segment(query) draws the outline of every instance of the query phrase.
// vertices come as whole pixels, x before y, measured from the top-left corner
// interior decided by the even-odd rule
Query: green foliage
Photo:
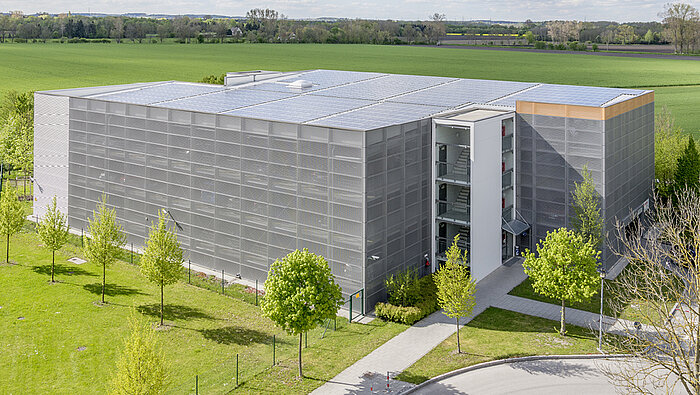
[[[182,264],[183,260],[183,252],[181,248],[175,232],[167,227],[165,214],[161,211],[159,214],[158,225],[152,223],[146,243],[145,250],[141,258],[141,272],[149,281],[158,285],[161,291],[161,301],[160,322],[163,326],[163,310],[164,306],[163,295],[164,286],[174,284],[181,278],[183,270]]]
[[[589,298],[596,292],[599,279],[597,272],[597,260],[600,254],[593,245],[580,234],[565,228],[561,228],[547,233],[546,239],[537,243],[537,254],[527,249],[524,254],[525,258],[523,265],[526,274],[531,278],[534,290],[539,294],[562,301],[562,313],[560,334],[565,335],[565,302],[580,302]]]
[[[457,330],[457,340],[458,352],[461,353],[461,348],[459,340],[459,318],[465,317],[471,314],[475,305],[474,294],[476,290],[476,286],[470,274],[468,263],[467,251],[462,251],[458,245],[460,234],[456,234],[454,238],[453,242],[446,252],[447,260],[434,275],[435,281],[437,288],[437,296],[440,307],[444,310],[444,314],[449,317],[456,318]]]
[[[683,189],[688,188],[696,191],[700,191],[700,156],[696,148],[694,140],[692,137],[688,137],[688,144],[678,159],[674,179],[674,187],[675,193],[680,193]]]
[[[272,264],[264,285],[266,295],[261,304],[262,313],[290,334],[299,334],[299,376],[302,377],[301,342],[301,335],[306,332],[321,324],[327,319],[333,319],[342,304],[343,300],[340,286],[335,283],[335,279],[326,260],[321,256],[314,254],[305,249],[301,251],[297,250],[290,253],[282,259],[278,259]]]
[[[290,334],[301,334],[320,324],[326,319],[334,318],[343,301],[340,287],[335,282],[329,266],[325,259],[304,249],[292,252],[282,259],[276,260],[271,267],[264,285],[265,291],[265,297],[261,303],[262,313]]]
[[[9,253],[10,237],[18,232],[22,229],[25,220],[24,209],[18,198],[16,189],[7,186],[1,193],[0,202],[0,234],[6,236],[6,260],[9,264]]]
[[[111,394],[116,395],[155,395],[164,393],[168,385],[168,376],[165,357],[158,344],[154,330],[151,326],[141,323],[133,309],[128,321],[132,333],[124,342],[124,348],[117,365],[117,371],[113,379]]]
[[[575,183],[575,188],[572,195],[574,214],[571,219],[573,229],[578,232],[591,242],[596,249],[600,248],[603,241],[604,221],[601,212],[601,208],[600,197],[595,189],[595,185],[591,173],[585,164],[582,171],[583,182],[579,183]]]
[[[658,181],[657,186],[657,190],[662,197],[667,197],[671,195],[675,175],[679,157],[683,151],[683,140],[682,129],[675,124],[675,120],[668,108],[664,105],[661,110],[656,113],[655,118],[655,133],[654,137],[655,159],[655,176]]]
[[[446,253],[447,260],[434,275],[434,280],[437,287],[437,297],[440,306],[448,317],[457,318],[466,317],[471,313],[475,304],[474,295],[476,288],[475,283],[470,274],[467,256],[467,251],[462,251],[457,244],[460,236],[458,233],[454,238],[453,242]]]
[[[85,239],[83,253],[88,260],[96,264],[101,265],[103,270],[102,293],[102,303],[104,303],[104,298],[106,282],[106,267],[115,262],[126,242],[126,238],[122,231],[122,227],[116,221],[116,213],[114,209],[107,208],[106,203],[106,196],[103,194],[97,207],[97,212],[93,211],[92,218],[88,218],[88,227],[87,231],[88,235]]]
[[[543,41],[536,41],[534,44],[534,48],[537,49],[546,49],[547,47],[546,43]]]
[[[214,75],[208,75],[202,78],[199,82],[203,83],[212,84],[224,85],[225,81],[226,73],[222,74],[218,76]]]
[[[411,292],[412,294],[411,298],[415,302],[411,305],[403,306],[380,302],[375,305],[375,313],[377,317],[389,321],[411,325],[439,309],[437,295],[437,289],[434,281],[433,276],[428,275],[417,280]]]
[[[391,275],[385,279],[385,284],[388,298],[388,302],[394,305],[406,307],[415,305],[419,298],[418,291],[419,288],[418,283],[419,278],[415,272],[408,269],[407,270]]]
[[[0,104],[0,146],[2,149],[2,162],[24,170],[25,174],[30,174],[33,168],[33,92],[20,93],[13,91],[9,91],[4,96]]]
[[[52,283],[54,280],[55,252],[63,247],[67,243],[69,232],[69,227],[67,223],[66,217],[57,207],[57,201],[56,196],[53,196],[52,203],[47,206],[47,210],[45,214],[37,228],[37,232],[45,248],[49,249],[52,253],[52,267],[51,271]]]

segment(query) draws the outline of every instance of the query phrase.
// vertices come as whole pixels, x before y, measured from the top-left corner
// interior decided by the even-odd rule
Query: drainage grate
[[[79,265],[87,262],[86,260],[76,257],[74,257],[67,260],[68,261],[72,263],[77,264]]]

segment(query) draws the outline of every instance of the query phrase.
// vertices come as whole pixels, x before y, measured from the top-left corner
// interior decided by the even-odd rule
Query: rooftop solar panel
[[[373,104],[375,101],[306,95],[302,95],[287,99],[258,105],[228,112],[227,114],[261,119],[300,123]]]
[[[213,92],[220,91],[225,88],[219,87],[173,82],[155,86],[143,88],[125,92],[120,92],[102,95],[98,97],[105,100],[136,104],[150,104]]]
[[[533,83],[502,81],[476,80],[471,79],[460,79],[453,82],[400,96],[389,99],[389,101],[406,103],[421,104],[426,104],[451,107],[472,103],[482,104],[522,90],[537,85]]]
[[[306,92],[310,92],[318,90],[375,78],[383,76],[386,74],[374,73],[356,72],[329,70],[315,70],[303,73],[274,82],[266,82],[248,87],[250,89],[297,93]],[[298,80],[304,80],[313,83],[312,87],[301,90],[288,87],[288,84]]]
[[[627,89],[596,87],[543,84],[532,89],[498,100],[494,101],[490,104],[509,106],[514,107],[517,100],[561,104],[588,106],[600,107],[607,102],[623,94],[638,95],[644,93],[644,91],[632,89]]]
[[[370,130],[392,125],[405,123],[425,118],[448,109],[444,107],[388,102],[381,102],[381,103],[336,115],[308,122],[309,124],[321,126],[360,130]]]
[[[178,109],[215,113],[219,113],[257,104],[278,100],[295,96],[294,94],[278,92],[259,91],[244,89],[229,89],[231,90],[220,91],[212,93],[158,104],[159,106]]]
[[[452,78],[422,76],[400,75],[386,75],[386,76],[337,87],[322,90],[317,92],[318,95],[373,100],[382,100],[390,97],[415,91],[457,80]]]

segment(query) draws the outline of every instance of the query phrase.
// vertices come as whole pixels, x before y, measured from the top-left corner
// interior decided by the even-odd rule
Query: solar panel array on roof
[[[382,77],[319,91],[316,93],[319,95],[350,98],[374,100],[382,100],[390,97],[415,91],[457,80],[452,78],[421,76],[397,75],[387,75]]]
[[[514,107],[517,100],[560,104],[590,106],[598,107],[622,94],[628,94],[637,95],[645,92],[640,90],[582,86],[558,85],[544,84],[531,89],[490,103],[491,104],[509,106]]]
[[[316,70],[303,73],[274,82],[267,82],[250,86],[246,89],[264,90],[286,92],[294,92],[299,93],[300,89],[295,89],[288,87],[289,83],[299,80],[305,80],[313,83],[312,87],[303,89],[303,93],[342,85],[384,76],[386,74],[329,70]]]
[[[482,104],[530,87],[536,86],[538,84],[531,83],[466,79],[460,79],[453,82],[400,96],[389,99],[389,101],[418,104],[426,104],[453,107],[469,103],[477,103]]]
[[[443,107],[389,102],[382,102],[371,106],[309,122],[309,124],[330,127],[363,130],[370,130],[393,125],[405,123],[425,118],[448,109],[447,107]]]
[[[165,101],[209,93],[223,90],[225,88],[210,86],[174,82],[155,86],[123,92],[112,93],[99,96],[100,99],[119,102],[138,104],[152,104]]]
[[[176,100],[158,104],[159,106],[177,109],[215,113],[219,113],[257,104],[278,100],[295,96],[294,94],[280,92],[260,91],[244,89],[233,89]]]
[[[347,111],[376,103],[375,101],[308,95],[302,95],[279,101],[266,103],[254,106],[227,112],[227,114],[261,119],[300,123],[342,112]]]

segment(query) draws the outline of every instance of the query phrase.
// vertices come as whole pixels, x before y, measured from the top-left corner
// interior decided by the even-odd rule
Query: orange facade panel
[[[654,101],[654,92],[650,92],[606,107],[598,107],[574,105],[542,103],[541,102],[519,101],[516,102],[516,113],[575,118],[595,120],[606,120],[616,116],[635,109]]]

